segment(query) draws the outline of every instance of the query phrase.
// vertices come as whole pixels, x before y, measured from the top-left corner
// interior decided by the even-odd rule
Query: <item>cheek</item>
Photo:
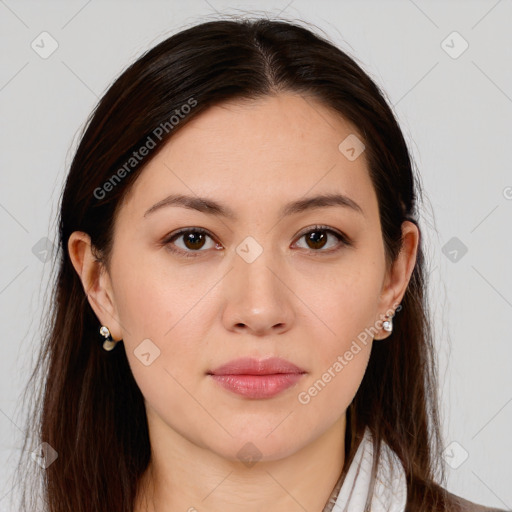
[[[317,288],[314,294],[309,293],[308,302],[315,305],[314,310],[318,317],[312,316],[313,321],[318,324],[319,333],[314,340],[314,350],[310,355],[314,370],[299,392],[298,403],[307,409],[309,417],[328,414],[334,418],[348,407],[355,395],[365,374],[371,350],[373,331],[378,302],[380,277],[378,267],[369,265],[362,270],[355,263],[352,267],[347,266],[336,273],[332,273],[322,288]]]
[[[323,421],[328,423],[334,421],[345,411],[352,401],[363,379],[367,366],[371,350],[371,343],[366,344],[358,342],[350,345],[347,350],[339,352],[333,355],[329,363],[317,372],[311,375],[298,392],[297,401],[304,417],[315,423],[314,418],[322,417]]]
[[[376,266],[359,264],[355,261],[353,265],[344,265],[324,276],[316,277],[314,287],[312,281],[304,282],[304,285],[297,289],[297,296],[304,297],[304,301],[311,307],[310,322],[317,325],[317,334],[315,338],[315,352],[319,355],[318,359],[324,367],[328,367],[338,355],[349,349],[353,340],[370,341],[371,327],[375,325],[381,280],[380,269]]]
[[[179,402],[183,389],[180,382],[192,391],[196,383],[190,376],[201,371],[201,344],[196,341],[204,338],[204,325],[194,320],[205,317],[204,306],[198,299],[208,291],[208,285],[194,289],[186,285],[189,280],[183,277],[183,273],[172,275],[155,260],[144,259],[145,264],[137,264],[135,258],[117,262],[116,273],[113,279],[117,310],[123,333],[123,342],[133,375],[143,394],[148,400],[161,399],[164,404],[173,401]]]
[[[158,268],[158,264],[148,258],[137,259],[135,254],[129,259],[122,260],[118,259],[116,273],[113,277],[115,301],[120,323],[125,334],[124,340],[131,345],[139,343],[146,338],[163,338],[186,312],[185,307],[183,293],[179,288],[179,276],[162,278],[162,270]],[[169,283],[174,283],[170,287]]]
[[[334,422],[349,406],[356,394],[365,374],[371,351],[372,343],[371,333],[365,332],[364,326],[368,316],[367,311],[363,308],[359,311],[346,311],[338,314],[334,325],[337,335],[315,340],[315,350],[310,356],[315,362],[313,370],[298,392],[297,399],[303,419],[310,424],[310,428],[318,427],[316,418],[322,418],[322,422],[327,423]]]

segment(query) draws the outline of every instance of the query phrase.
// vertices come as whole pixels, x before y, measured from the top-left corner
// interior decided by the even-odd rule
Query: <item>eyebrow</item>
[[[232,209],[211,199],[195,196],[189,196],[181,194],[172,194],[152,206],[145,212],[144,217],[164,207],[174,206],[186,208],[199,211],[206,214],[228,218],[235,221],[238,217]],[[363,210],[354,200],[343,194],[323,194],[290,202],[283,206],[279,212],[277,217],[281,218],[313,209],[336,206],[343,207],[356,212],[364,216]]]

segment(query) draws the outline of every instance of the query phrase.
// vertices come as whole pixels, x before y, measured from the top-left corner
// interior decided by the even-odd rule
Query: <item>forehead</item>
[[[299,198],[318,194],[341,193],[350,197],[366,210],[372,209],[376,200],[369,175],[364,151],[355,159],[349,159],[339,146],[349,137],[362,138],[356,128],[339,114],[313,98],[297,94],[282,94],[275,96],[267,96],[254,100],[232,101],[211,107],[195,117],[175,133],[162,149],[146,166],[134,184],[127,202],[138,211],[144,210],[173,192],[212,198],[230,205],[236,211],[251,203],[252,211],[266,209],[269,204],[280,204]]]

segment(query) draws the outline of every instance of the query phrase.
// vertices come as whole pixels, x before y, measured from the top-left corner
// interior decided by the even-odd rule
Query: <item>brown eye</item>
[[[170,235],[162,243],[166,245],[171,252],[178,253],[188,257],[198,256],[200,254],[193,254],[196,253],[204,252],[213,247],[220,247],[214,243],[212,238],[206,231],[201,228],[190,228]],[[206,244],[207,238],[212,240],[209,247]],[[175,242],[182,242],[179,244]]]
[[[351,245],[350,240],[345,236],[329,228],[322,226],[316,226],[311,229],[300,236],[300,239],[304,239],[306,243],[305,249],[309,249],[315,252],[324,253],[330,253],[335,251],[343,246],[347,246]],[[337,244],[332,245],[326,249],[325,248],[329,242],[329,238],[334,238],[338,240]]]
[[[171,233],[163,242],[169,251],[188,257],[193,257],[200,256],[200,252],[208,252],[208,249],[220,249],[223,247],[214,241],[212,236],[205,230],[201,228],[188,228],[175,233]],[[305,249],[313,253],[323,254],[324,253],[330,254],[340,249],[345,246],[351,246],[352,243],[348,237],[334,230],[324,226],[314,226],[300,236],[298,240],[305,239],[306,243]],[[328,245],[332,239],[338,240],[334,244]],[[211,241],[209,247],[207,241],[209,238]]]
[[[205,235],[203,233],[191,232],[187,232],[186,234],[182,235],[184,244],[188,249],[195,250],[202,248],[204,244],[205,239]]]
[[[325,231],[318,230],[310,232],[306,236],[306,241],[310,248],[315,249],[320,249],[325,246],[328,237],[325,233]]]

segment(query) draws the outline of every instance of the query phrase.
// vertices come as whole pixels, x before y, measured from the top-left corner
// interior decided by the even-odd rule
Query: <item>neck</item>
[[[151,461],[141,479],[139,484],[134,512],[170,512],[179,510],[190,512],[237,512],[241,510],[252,512],[264,510],[268,512],[296,512],[329,510],[328,502],[339,479],[344,463],[345,414],[325,432],[313,441],[287,457],[274,460],[262,459],[250,467],[239,461],[228,460],[202,446],[197,446],[162,424],[157,428],[165,428],[167,432],[166,442],[157,444],[159,450],[152,449]]]

